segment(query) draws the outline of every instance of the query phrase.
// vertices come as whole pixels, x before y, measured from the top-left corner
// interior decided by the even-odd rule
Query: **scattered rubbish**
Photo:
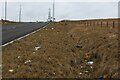
[[[9,72],[13,72],[15,70],[11,69],[10,68]]]
[[[90,68],[93,68],[91,65]]]
[[[53,76],[54,75],[57,73],[53,72]]]
[[[88,73],[88,71],[83,71],[86,73]]]
[[[87,64],[91,65],[95,62],[92,61],[88,61],[90,62],[87,62]]]
[[[28,60],[24,62],[25,64],[30,63],[31,63],[31,60]]]
[[[83,73],[80,72],[79,74],[81,75]]]
[[[36,51],[40,49],[42,47],[35,47],[35,49]]]
[[[53,30],[55,28],[50,28]]]
[[[83,68],[83,66],[80,67]]]
[[[20,56],[17,57],[18,59],[22,57]]]

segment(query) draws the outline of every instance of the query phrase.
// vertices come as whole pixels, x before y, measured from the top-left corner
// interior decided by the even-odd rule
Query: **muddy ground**
[[[60,22],[56,23],[51,23],[45,28],[25,38],[6,46],[2,48],[3,54],[3,66],[2,64],[3,70],[3,78],[103,78],[101,77],[108,78],[117,78],[118,76],[118,29],[116,28],[105,27],[95,26],[86,26],[83,24],[78,23],[80,22]]]

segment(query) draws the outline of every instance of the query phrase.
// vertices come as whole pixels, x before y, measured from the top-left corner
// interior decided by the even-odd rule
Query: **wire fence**
[[[116,20],[110,20],[112,21],[107,20],[109,21],[103,21],[105,20],[101,21],[103,20],[99,21],[95,20],[97,21],[91,21],[93,20],[89,21],[91,20],[87,21],[80,21],[80,24],[83,24],[87,26],[96,26],[103,27],[114,28],[118,28],[118,27],[120,23],[120,21]]]

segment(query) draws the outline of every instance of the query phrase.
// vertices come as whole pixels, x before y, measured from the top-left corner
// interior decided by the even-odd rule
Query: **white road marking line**
[[[37,32],[47,27],[48,25],[47,23],[47,25],[37,30],[25,35],[25,36],[20,37],[16,39],[5,44],[1,46],[0,47],[3,47],[8,45],[14,42],[24,38],[28,36]]]

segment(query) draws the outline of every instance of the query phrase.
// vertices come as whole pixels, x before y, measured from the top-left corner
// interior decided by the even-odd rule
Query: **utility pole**
[[[55,19],[55,0],[53,0],[53,23]]]
[[[20,4],[19,15],[19,22],[21,22],[21,6]]]
[[[51,21],[51,9],[49,7],[48,17],[48,21]]]
[[[5,15],[5,21],[7,17],[7,0],[5,0],[5,13],[4,17]]]

